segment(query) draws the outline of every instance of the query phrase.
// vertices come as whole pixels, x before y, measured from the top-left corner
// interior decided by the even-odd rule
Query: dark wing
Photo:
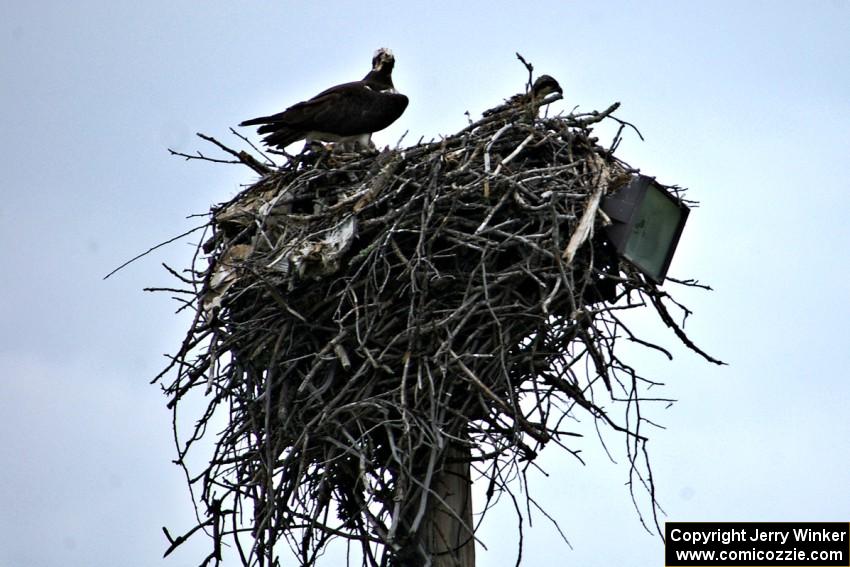
[[[304,112],[308,119],[305,123],[311,124],[311,129],[343,136],[351,136],[376,132],[386,128],[401,116],[408,104],[408,97],[397,93],[381,92],[361,83],[353,85],[343,90],[327,93],[314,108],[309,100],[310,108],[305,107]]]
[[[335,92],[348,89],[353,85],[359,84],[359,81],[354,83],[348,83],[329,88],[308,100],[296,104],[279,113],[272,115],[259,117],[241,122],[238,126],[265,125],[277,124],[283,126],[293,126],[299,122],[303,122],[311,108],[314,109],[323,102],[332,102],[334,97],[331,96]],[[262,134],[262,127],[260,131]]]
[[[408,103],[407,97],[401,94],[382,92],[372,89],[365,82],[360,81],[335,86],[306,101],[298,103],[278,114],[257,118],[243,122],[241,126],[263,124],[257,131],[262,134],[278,132],[284,130],[305,133],[313,131],[330,133],[342,136],[350,136],[375,132],[387,127],[402,114]]]

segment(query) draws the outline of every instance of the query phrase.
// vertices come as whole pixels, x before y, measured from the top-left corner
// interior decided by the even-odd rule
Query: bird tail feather
[[[270,133],[263,140],[266,145],[271,146],[275,146],[282,149],[292,143],[305,138],[304,133],[299,131],[283,127],[276,127],[269,125],[258,130],[259,133]]]
[[[271,121],[270,118],[272,117],[265,116],[263,117],[259,117],[252,119],[246,120],[240,123],[239,126],[242,127],[255,125],[262,124],[266,124]]]

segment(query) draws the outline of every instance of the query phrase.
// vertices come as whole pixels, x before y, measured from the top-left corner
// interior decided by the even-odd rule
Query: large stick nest
[[[604,238],[599,199],[625,182],[634,171],[597,143],[590,127],[616,110],[540,119],[536,102],[520,97],[444,140],[363,156],[308,152],[275,168],[227,149],[263,176],[234,199],[212,209],[208,226],[211,233],[189,277],[196,318],[174,362],[175,378],[165,389],[174,412],[192,390],[204,393],[207,407],[188,438],[177,436],[180,457],[199,507],[198,526],[212,536],[213,550],[203,563],[221,560],[221,544],[232,543],[246,565],[274,565],[284,539],[304,565],[311,565],[331,537],[360,541],[364,566],[403,563],[416,539],[434,476],[442,469],[450,444],[470,455],[475,478],[486,478],[488,501],[509,488],[547,443],[577,454],[562,421],[583,413],[626,435],[632,484],[647,486],[653,517],[656,505],[644,453],[639,404],[646,381],[618,357],[614,344],[621,335],[661,349],[634,336],[620,321],[623,310],[649,306],[690,346],[694,347],[665,309],[665,295],[633,268],[620,263]],[[189,465],[189,448],[206,435],[213,443],[196,470]],[[611,417],[597,398],[623,411]],[[186,539],[169,537],[173,549]]]

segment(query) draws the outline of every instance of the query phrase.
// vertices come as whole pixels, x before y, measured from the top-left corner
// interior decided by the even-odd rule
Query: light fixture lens
[[[678,198],[647,176],[637,175],[627,184],[605,197],[601,205],[611,222],[606,228],[606,234],[620,256],[635,266],[656,284],[662,284],[689,213],[689,208]]]
[[[660,280],[663,276],[671,250],[671,246],[675,246],[675,237],[681,222],[683,211],[673,200],[654,186],[650,185],[636,213],[631,232],[627,240],[623,254],[628,260],[642,268],[654,280]]]

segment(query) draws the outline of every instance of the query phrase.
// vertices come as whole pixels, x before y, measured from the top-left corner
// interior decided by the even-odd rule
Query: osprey
[[[550,76],[543,74],[534,83],[532,87],[532,95],[535,100],[541,100],[553,93],[563,94],[563,91],[557,80]]]
[[[282,149],[294,142],[305,139],[308,144],[314,141],[342,143],[343,147],[353,146],[372,147],[371,134],[387,127],[401,116],[408,104],[408,98],[395,90],[391,74],[396,60],[389,49],[379,48],[372,58],[372,69],[362,80],[338,85],[325,90],[307,101],[300,102],[277,114],[246,120],[239,126],[261,125],[257,133],[266,134],[263,141],[266,145]]]
[[[548,99],[549,95],[555,93],[562,95],[563,91],[557,80],[550,76],[545,74],[540,76],[536,79],[528,93],[515,95],[501,105],[483,112],[482,116],[490,116],[506,110],[509,108],[520,108],[527,107],[529,104],[534,105],[535,109],[548,100],[548,102],[552,102],[558,98]]]

